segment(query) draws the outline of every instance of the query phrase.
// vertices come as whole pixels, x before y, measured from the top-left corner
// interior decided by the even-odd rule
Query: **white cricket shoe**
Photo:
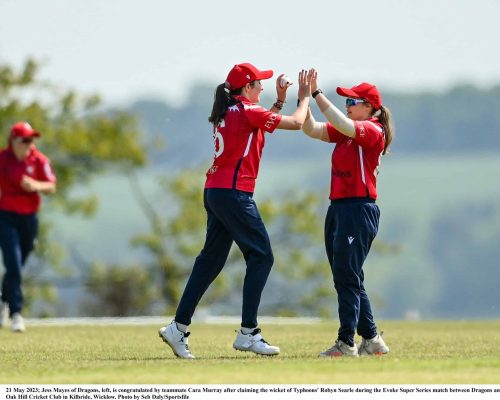
[[[271,345],[265,341],[260,333],[262,329],[255,328],[252,333],[247,334],[243,334],[241,330],[236,331],[237,335],[235,340],[233,344],[233,348],[237,350],[244,351],[250,351],[262,355],[276,355],[280,353],[280,348],[276,346]]]
[[[26,330],[23,317],[22,317],[20,313],[14,313],[11,318],[12,319],[11,326],[11,330],[15,332],[23,332]]]
[[[6,324],[9,312],[9,308],[7,303],[0,302],[0,328],[2,328]]]
[[[363,338],[361,344],[359,345],[358,352],[361,355],[381,355],[389,353],[389,347],[385,343],[382,337],[382,333],[378,335],[371,339],[367,339]]]
[[[334,345],[330,348],[319,354],[319,357],[341,357],[345,356],[352,357],[358,357],[358,350],[356,346],[350,346],[341,340],[337,340]]]
[[[190,351],[188,345],[188,339],[190,332],[185,333],[179,330],[178,330],[176,322],[172,321],[170,324],[164,327],[160,328],[159,333],[160,338],[171,347],[172,350],[177,357],[187,359],[193,359],[195,358]]]

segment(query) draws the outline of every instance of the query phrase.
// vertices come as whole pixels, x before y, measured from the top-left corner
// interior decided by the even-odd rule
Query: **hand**
[[[283,74],[279,75],[276,81],[276,85],[277,99],[283,102],[286,100],[287,91],[288,87],[292,85],[294,83],[290,82],[288,83],[283,87],[281,87],[280,84],[281,78],[286,74]]]
[[[21,180],[21,186],[25,191],[30,192],[35,192],[39,190],[39,186],[38,181],[28,176],[24,175],[23,176]]]
[[[298,96],[299,100],[301,100],[311,95],[311,87],[312,71],[314,70],[307,71],[303,69],[299,73],[298,81],[299,83]]]
[[[317,79],[318,75],[317,71],[313,68],[309,71],[312,72],[311,79],[311,92],[315,92],[318,88],[318,84]]]

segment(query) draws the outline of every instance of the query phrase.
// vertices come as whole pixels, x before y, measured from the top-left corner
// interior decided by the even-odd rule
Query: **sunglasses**
[[[362,99],[346,98],[346,106],[354,106],[360,103],[366,103],[366,101]]]
[[[27,138],[20,138],[18,139],[20,143],[26,144],[30,144],[33,143],[33,138],[29,137],[25,137]]]

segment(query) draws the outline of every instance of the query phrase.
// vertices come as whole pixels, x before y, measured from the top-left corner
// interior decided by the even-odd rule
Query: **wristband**
[[[321,89],[318,89],[312,93],[311,96],[315,99],[318,94],[323,93]]]
[[[272,105],[279,110],[281,110],[282,109],[285,102],[286,101],[282,101],[278,99],[276,99],[276,102]]]

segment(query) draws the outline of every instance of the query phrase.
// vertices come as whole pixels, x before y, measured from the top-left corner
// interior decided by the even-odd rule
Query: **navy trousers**
[[[0,210],[0,246],[6,271],[2,283],[1,301],[9,305],[10,316],[15,313],[21,312],[24,299],[22,289],[22,269],[29,254],[33,250],[38,231],[38,218],[36,214],[24,215]]]
[[[327,213],[325,224],[325,243],[327,255],[332,269],[334,283],[338,299],[338,311],[340,322],[338,339],[353,347],[355,332],[366,339],[370,339],[376,336],[377,330],[372,313],[370,302],[364,286],[364,279],[363,264],[369,252],[373,240],[377,234],[380,214],[378,206],[371,199],[347,199],[332,201]]]
[[[220,273],[227,259],[233,240],[237,244],[243,254],[246,264],[246,271],[243,287],[242,318],[242,327],[252,328],[257,327],[257,315],[262,293],[272,267],[274,260],[269,237],[251,193],[230,189],[205,189],[204,196],[204,204],[207,214],[207,233],[204,247],[196,259],[190,276],[176,312],[175,321],[184,324],[189,325],[197,305],[203,295],[209,286]]]

